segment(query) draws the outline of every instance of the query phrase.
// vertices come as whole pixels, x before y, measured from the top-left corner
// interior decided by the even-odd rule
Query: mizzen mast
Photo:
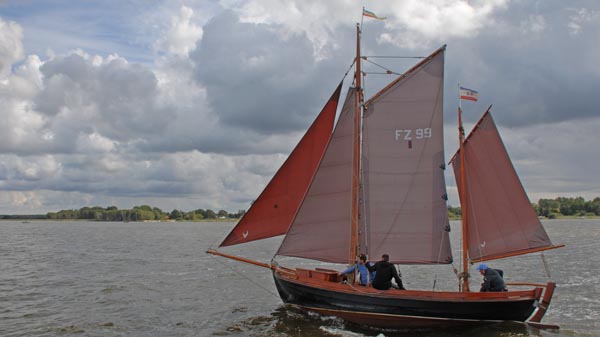
[[[460,84],[459,87],[459,96],[458,119],[459,143],[460,176],[461,189],[462,193],[460,193],[461,207],[462,231],[462,284],[458,286],[465,292],[469,292],[469,277],[468,254],[467,209],[466,180],[465,175],[464,150],[463,146],[465,137],[465,134],[462,122],[462,110],[460,102]]]

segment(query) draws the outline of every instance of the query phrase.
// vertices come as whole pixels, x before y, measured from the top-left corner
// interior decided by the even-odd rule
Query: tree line
[[[600,216],[600,197],[597,197],[591,200],[586,200],[582,197],[574,197],[570,198],[566,197],[558,197],[554,199],[541,199],[536,203],[531,203],[538,216],[542,216],[551,219],[557,218],[559,216]],[[460,207],[456,207],[448,206],[449,219],[460,219],[461,215],[462,215]]]
[[[170,212],[166,212],[157,207],[152,207],[145,204],[128,209],[119,209],[115,206],[105,207],[84,207],[79,209],[63,210],[56,212],[50,212],[46,214],[22,215],[0,215],[0,219],[24,220],[29,219],[72,220],[121,221],[163,221],[168,220],[189,221],[227,219],[239,219],[247,212],[243,209],[233,213],[222,210],[216,212],[210,209],[198,209],[187,212],[175,209]],[[587,201],[582,197],[569,198],[565,197],[558,197],[554,199],[541,199],[532,205],[538,216],[542,216],[551,219],[561,216],[600,216],[600,196]],[[460,219],[462,214],[460,207],[453,207],[448,205],[448,215],[451,220]]]
[[[554,199],[540,199],[537,204],[533,204],[534,208],[539,216],[543,216],[549,218],[556,218],[557,215],[570,216],[600,216],[600,197],[597,197],[591,200],[586,201],[583,197],[568,198],[564,197],[558,197]]]
[[[50,212],[46,214],[46,219],[57,220],[85,220],[108,221],[164,221],[168,220],[187,221],[196,221],[206,219],[212,220],[223,219],[237,219],[245,214],[245,210],[240,210],[235,213],[230,213],[225,210],[220,210],[216,212],[210,209],[198,209],[186,212],[186,211],[175,209],[170,212],[166,212],[157,207],[152,207],[148,205],[135,206],[131,209],[122,209],[112,206],[105,208],[97,206],[95,207],[84,207],[79,209],[63,210],[56,212]]]

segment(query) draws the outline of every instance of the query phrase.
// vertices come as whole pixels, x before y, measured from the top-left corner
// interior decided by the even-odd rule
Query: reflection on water
[[[334,317],[324,317],[315,313],[305,312],[294,307],[281,305],[269,315],[251,317],[228,326],[223,331],[215,332],[215,336],[225,336],[236,335],[281,337],[332,336],[357,337],[375,336],[380,337],[426,337],[430,336],[441,337],[505,337],[566,336],[556,331],[544,331],[518,323],[499,323],[482,326],[440,329],[384,330],[350,324]]]
[[[0,221],[0,337],[41,336],[254,336],[332,336],[361,337],[490,336],[494,337],[561,336],[583,337],[600,336],[600,273],[600,221],[595,220],[545,221],[546,229],[555,243],[565,243],[567,247],[545,253],[552,277],[558,286],[544,322],[561,326],[560,332],[542,331],[519,324],[499,324],[461,329],[394,331],[372,329],[348,324],[337,318],[302,312],[295,308],[283,306],[278,296],[269,270],[205,254],[206,249],[216,244],[231,229],[232,223],[167,223],[18,222]],[[457,284],[450,267],[401,266],[406,284],[410,289],[423,289],[454,290]],[[547,280],[539,256],[533,255],[511,260],[490,261],[490,265],[504,270],[508,282],[524,281],[543,282]],[[270,239],[262,242],[230,247],[229,253],[269,262],[281,239]],[[294,261],[307,269],[324,265],[309,261]],[[291,259],[280,258],[280,264],[294,266]],[[454,241],[461,232],[453,230]],[[341,270],[342,266],[324,266]],[[455,255],[459,254],[453,241]]]
[[[343,322],[336,318],[322,317],[317,314],[306,313],[292,307],[287,307],[282,305],[275,310],[270,315],[250,317],[244,320],[234,323],[226,328],[221,332],[215,332],[215,335],[226,335],[229,333],[237,333],[241,335],[258,336],[287,336],[291,337],[312,336],[330,336],[323,330],[325,326],[331,329],[339,329],[343,332]]]

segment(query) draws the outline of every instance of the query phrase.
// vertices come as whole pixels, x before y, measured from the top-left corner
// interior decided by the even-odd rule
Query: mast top
[[[358,22],[356,28],[357,29],[356,44],[356,48],[355,71],[355,84],[358,91],[358,95],[359,107],[362,107],[364,104],[364,98],[362,84],[362,77],[361,54],[361,30],[360,25]]]

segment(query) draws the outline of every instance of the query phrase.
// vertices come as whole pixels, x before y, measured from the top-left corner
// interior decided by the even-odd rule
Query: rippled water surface
[[[270,272],[266,269],[204,254],[207,249],[217,244],[231,228],[232,223],[106,223],[84,222],[0,222],[0,336],[299,336],[576,336],[600,336],[600,256],[600,220],[553,221],[543,223],[555,243],[564,243],[568,247],[544,253],[551,276],[558,285],[552,304],[543,322],[561,325],[560,332],[542,331],[517,324],[502,324],[477,328],[448,330],[390,331],[370,330],[346,324],[338,319],[305,313],[283,306],[276,292]],[[456,284],[450,266],[424,267],[402,266],[406,287],[413,289],[454,289]],[[547,280],[539,254],[514,259],[489,262],[495,267],[502,268],[508,281],[528,281],[543,282]],[[279,243],[279,239],[270,239],[260,243],[231,248],[225,251],[265,262],[270,260]],[[280,259],[279,263],[314,266],[308,262]],[[473,286],[480,282],[474,277]]]

